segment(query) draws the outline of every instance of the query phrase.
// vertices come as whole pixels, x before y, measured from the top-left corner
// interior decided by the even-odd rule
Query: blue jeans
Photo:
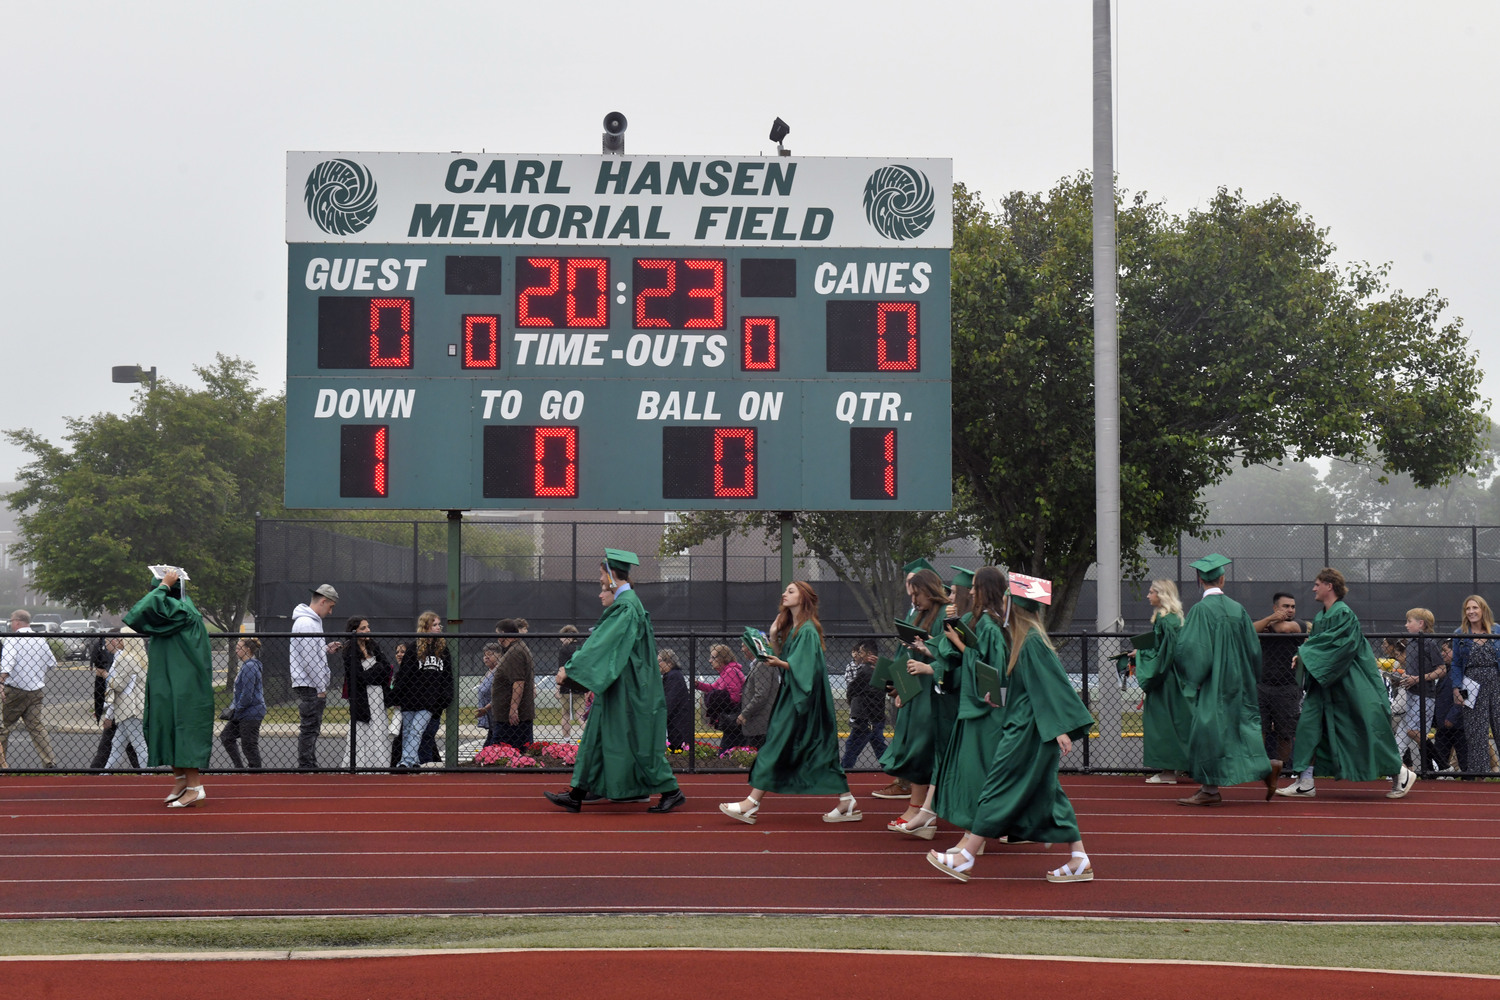
[[[431,710],[402,711],[402,752],[398,766],[405,767],[417,766],[419,762],[418,755],[418,748],[427,724],[434,716]]]
[[[849,737],[846,741],[841,766],[847,770],[854,766],[866,745],[874,745],[877,762],[888,746],[884,736],[884,719],[873,721],[851,720]]]

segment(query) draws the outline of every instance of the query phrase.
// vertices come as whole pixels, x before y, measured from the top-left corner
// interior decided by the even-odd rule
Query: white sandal
[[[752,802],[747,809],[742,802],[724,803],[719,804],[718,808],[725,815],[749,825],[754,825],[757,821],[757,816],[760,806],[760,802],[755,800],[747,800]]]
[[[190,786],[185,789],[183,795],[166,804],[169,809],[194,807],[206,798],[206,790],[201,786]],[[182,799],[189,793],[193,793],[194,797],[186,802]]]
[[[890,822],[887,827],[888,831],[895,832],[925,840],[932,840],[937,832],[936,822],[937,818],[934,812],[925,808],[919,808],[918,814],[909,821],[904,821],[898,818]]]
[[[1087,853],[1075,851],[1071,853],[1070,862],[1059,868],[1048,872],[1045,878],[1050,882],[1063,882],[1088,881],[1094,879],[1094,875]],[[1071,859],[1079,859],[1076,869]]]
[[[969,872],[974,867],[975,856],[965,849],[957,848],[946,852],[929,851],[926,858],[932,866],[958,880],[966,883],[970,878]],[[955,855],[963,857],[963,861],[953,861]]]
[[[823,815],[823,821],[831,823],[850,822],[862,820],[862,812],[858,809],[856,799],[852,794],[844,793],[840,797],[838,806]]]

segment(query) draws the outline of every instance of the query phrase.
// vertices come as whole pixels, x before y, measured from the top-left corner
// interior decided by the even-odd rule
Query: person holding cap
[[[1192,563],[1204,596],[1189,612],[1172,650],[1172,666],[1191,705],[1186,772],[1202,786],[1191,796],[1177,800],[1183,806],[1215,806],[1223,803],[1219,787],[1253,781],[1264,782],[1268,802],[1276,791],[1275,782],[1282,772],[1283,762],[1267,758],[1259,714],[1258,686],[1261,669],[1261,645],[1252,620],[1245,608],[1224,593],[1222,586],[1230,558],[1214,553]]]
[[[207,798],[199,772],[208,765],[213,742],[214,702],[210,640],[201,615],[180,585],[183,575],[175,568],[167,569],[158,584],[123,616],[124,625],[148,637],[144,722],[150,767],[171,766],[175,784],[164,802],[170,808],[195,807]]]
[[[1289,798],[1310,799],[1315,797],[1314,767],[1341,780],[1369,781],[1392,776],[1392,786],[1385,796],[1392,799],[1405,797],[1417,781],[1417,773],[1403,764],[1396,747],[1387,692],[1369,642],[1364,638],[1358,619],[1344,601],[1348,588],[1341,572],[1325,566],[1316,576],[1312,595],[1322,606],[1297,657],[1306,670],[1306,694],[1294,739],[1294,769],[1300,776],[1276,794]]]
[[[640,564],[633,552],[606,548],[600,571],[600,588],[612,597],[586,641],[557,674],[560,683],[571,678],[595,694],[589,718],[578,750],[570,787],[562,792],[545,792],[548,801],[575,814],[590,794],[618,801],[640,801],[657,792],[662,797],[647,810],[665,814],[686,802],[666,759],[667,714],[651,618],[630,584],[631,568]]]
[[[318,768],[317,747],[331,674],[328,657],[340,649],[338,642],[326,643],[322,638],[291,638],[289,645],[291,682],[299,704],[298,766],[302,769]],[[313,589],[311,600],[294,608],[291,632],[320,636],[323,632],[323,620],[331,614],[339,599],[336,589],[325,583]]]
[[[1079,832],[1076,814],[1057,777],[1062,756],[1089,733],[1094,719],[1070,681],[1044,629],[1039,613],[1042,604],[1051,602],[1051,582],[1012,572],[1004,589],[1002,620],[1010,626],[1010,639],[1005,665],[994,664],[1000,674],[1002,712],[998,740],[967,831],[955,847],[947,851],[930,851],[926,857],[933,868],[966,883],[987,838],[1000,838],[1006,842],[1069,843],[1071,854],[1069,862],[1045,874],[1049,883],[1092,881],[1094,873]],[[990,654],[1007,651],[992,635],[987,641],[975,631]]]

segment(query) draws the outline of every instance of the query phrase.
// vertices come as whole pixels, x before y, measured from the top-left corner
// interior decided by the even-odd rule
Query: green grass
[[[504,948],[624,948],[676,947],[731,948],[788,947],[808,948],[1234,961],[1273,964],[1500,974],[1500,925],[1349,924],[933,918],[689,917],[502,917],[342,918],[14,921],[5,923],[0,949],[2,955],[53,955],[145,952],[266,950]]]

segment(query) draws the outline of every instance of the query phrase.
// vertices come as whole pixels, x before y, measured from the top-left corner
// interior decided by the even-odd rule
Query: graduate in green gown
[[[941,578],[932,569],[920,569],[912,575],[909,585],[915,611],[908,622],[927,631],[927,640],[907,644],[912,652],[905,664],[907,671],[918,679],[922,690],[908,702],[898,701],[898,713],[892,739],[879,761],[886,773],[911,784],[907,810],[887,827],[891,832],[911,834],[920,817],[931,823],[931,813],[923,817],[935,764],[937,731],[937,697],[934,693],[936,648],[943,626],[948,596]]]
[[[208,766],[213,742],[214,702],[210,640],[201,615],[182,587],[180,570],[168,569],[157,586],[137,602],[123,618],[124,624],[149,638],[144,723],[148,749],[148,767],[171,766],[175,778],[172,793],[165,799],[169,809],[196,806],[206,798],[199,771]]]
[[[622,550],[606,549],[600,572],[600,586],[615,596],[582,646],[558,673],[559,681],[571,679],[594,693],[593,705],[575,761],[570,789],[561,793],[545,792],[547,799],[560,807],[576,813],[589,794],[615,800],[640,800],[659,792],[662,798],[647,811],[669,812],[686,802],[666,758],[666,708],[651,618],[630,584],[631,568],[640,564],[636,554]]]
[[[1143,740],[1143,764],[1159,772],[1146,779],[1151,784],[1176,784],[1178,772],[1185,772],[1188,766],[1187,749],[1192,716],[1191,702],[1173,665],[1177,634],[1183,626],[1183,611],[1176,584],[1170,579],[1153,580],[1147,597],[1153,607],[1151,647],[1134,651],[1136,680],[1145,696],[1142,714]]]
[[[863,819],[839,761],[838,732],[815,590],[805,581],[793,581],[783,592],[778,616],[770,630],[770,638],[779,655],[766,657],[766,662],[780,670],[782,678],[771,712],[767,733],[749,773],[750,792],[746,800],[718,805],[724,815],[753,826],[766,791],[797,795],[839,794],[839,804],[823,816],[824,822],[851,822]]]
[[[971,829],[975,821],[975,808],[988,776],[1002,732],[1003,712],[985,699],[976,679],[977,665],[982,662],[1000,670],[1008,663],[1008,647],[1000,624],[1007,585],[1004,571],[988,565],[969,577],[973,598],[972,610],[963,618],[978,639],[977,646],[967,646],[954,628],[945,628],[945,642],[958,650],[961,660],[954,678],[958,701],[957,716],[945,748],[938,759],[932,808],[936,815],[962,829]],[[950,681],[944,680],[945,691]]]
[[[1314,771],[1345,780],[1369,781],[1388,776],[1394,777],[1386,798],[1403,798],[1417,781],[1417,774],[1402,763],[1394,739],[1388,695],[1371,648],[1362,633],[1357,617],[1344,601],[1348,588],[1341,572],[1325,566],[1314,579],[1313,596],[1323,606],[1297,655],[1306,673],[1306,693],[1296,731],[1294,768],[1300,776],[1276,794],[1290,798],[1314,798]]]
[[[1258,705],[1258,688],[1261,666],[1261,646],[1252,620],[1244,607],[1223,593],[1222,585],[1230,559],[1216,553],[1189,564],[1196,570],[1204,597],[1190,610],[1177,638],[1172,662],[1192,705],[1193,715],[1189,731],[1187,772],[1203,786],[1194,795],[1177,800],[1184,806],[1214,806],[1222,803],[1219,786],[1260,780],[1266,787],[1266,800],[1271,800],[1283,764],[1266,756]]]
[[[976,804],[974,822],[954,849],[928,852],[929,864],[965,882],[988,837],[1070,844],[1070,862],[1045,874],[1049,882],[1089,881],[1095,876],[1078,830],[1076,815],[1057,777],[1061,756],[1071,750],[1075,739],[1086,738],[1094,720],[1071,683],[1046,634],[1038,614],[1042,603],[1050,603],[1050,582],[1012,572],[1005,604],[1010,630],[1009,654],[1003,674],[1001,731],[993,760]]]

